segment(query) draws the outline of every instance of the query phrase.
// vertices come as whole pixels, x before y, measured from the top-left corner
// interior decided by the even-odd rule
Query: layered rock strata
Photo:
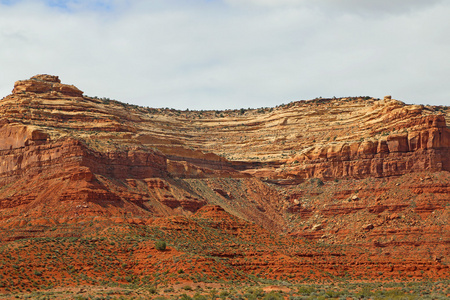
[[[147,224],[154,217],[177,215],[190,216],[207,204],[220,205],[228,212],[276,232],[332,243],[364,244],[377,248],[388,248],[402,238],[409,243],[425,231],[435,245],[444,245],[447,240],[439,240],[436,236],[444,235],[448,221],[448,173],[450,169],[450,131],[446,124],[450,109],[406,104],[388,97],[382,100],[364,97],[299,101],[277,107],[251,110],[205,111],[182,111],[147,108],[124,104],[114,100],[86,96],[75,86],[62,84],[57,76],[37,75],[28,80],[17,81],[13,93],[0,101],[0,218],[6,228],[37,222],[52,222],[56,224],[98,216],[117,221]],[[382,238],[393,229],[394,240]],[[408,230],[414,226],[423,227],[423,231]]]

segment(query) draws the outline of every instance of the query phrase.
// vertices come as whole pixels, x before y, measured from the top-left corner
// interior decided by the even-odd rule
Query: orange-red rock
[[[348,270],[378,278],[380,272],[388,272],[399,278],[418,278],[424,274],[445,279],[448,274],[449,254],[450,131],[446,124],[450,114],[449,109],[407,105],[387,97],[383,100],[358,98],[346,99],[319,99],[295,102],[271,109],[240,111],[181,111],[137,107],[112,100],[87,97],[75,86],[62,84],[57,76],[39,75],[15,83],[13,93],[0,101],[0,223],[3,241],[12,241],[49,234],[48,228],[65,228],[62,234],[74,235],[87,220],[105,228],[127,224],[152,227],[182,235],[194,234],[197,239],[217,230],[231,241],[235,237],[247,241],[260,237],[260,242],[253,252],[230,244],[216,249],[213,241],[203,240],[206,250],[201,254],[231,259],[233,267],[240,272],[264,271],[270,266],[277,270],[273,275],[292,274],[296,278],[304,278],[306,271],[315,268],[338,275]],[[308,250],[303,238],[326,245],[343,247],[335,251]],[[279,260],[273,253],[285,239],[286,247]],[[138,254],[143,263],[150,260],[144,254],[155,249],[148,246]],[[266,263],[244,258],[266,256]],[[357,246],[363,253],[352,252]]]

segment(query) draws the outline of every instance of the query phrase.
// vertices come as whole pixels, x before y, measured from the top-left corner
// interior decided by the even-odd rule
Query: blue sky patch
[[[95,1],[83,0],[41,0],[39,1],[49,7],[61,9],[67,11],[85,10],[102,11],[110,11],[114,9],[114,1],[108,0],[99,0]],[[0,0],[0,4],[10,6],[23,2],[23,0]]]

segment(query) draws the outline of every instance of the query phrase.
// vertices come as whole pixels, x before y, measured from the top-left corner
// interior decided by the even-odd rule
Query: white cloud
[[[386,13],[398,14],[411,12],[419,9],[423,9],[427,7],[431,7],[445,0],[430,0],[426,1],[420,0],[362,0],[313,0],[315,1],[307,0],[223,0],[231,6],[251,8],[262,7],[271,9],[276,8],[285,8],[312,7],[333,13],[361,13],[365,14],[378,15]]]
[[[219,1],[195,0],[117,1],[74,1],[65,7],[58,6],[50,7],[37,1],[23,1],[11,6],[0,5],[0,96],[10,93],[14,81],[42,73],[58,74],[63,82],[75,84],[87,94],[107,97],[147,106],[199,109],[273,106],[295,100],[331,96],[368,95],[380,97],[388,93],[405,102],[447,104],[450,88],[446,82],[450,76],[449,44],[450,26],[447,20],[450,10],[450,3],[440,1],[371,1],[329,0],[315,1],[293,0],[231,0]]]
[[[234,6],[249,7],[251,6],[256,7],[274,7],[299,6],[305,3],[305,1],[303,0],[225,0],[225,2],[229,4]]]

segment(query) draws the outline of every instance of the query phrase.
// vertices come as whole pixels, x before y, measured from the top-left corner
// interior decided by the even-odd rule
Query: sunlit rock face
[[[376,255],[379,263],[373,274],[402,266],[401,259],[407,256],[412,272],[405,269],[403,275],[430,272],[440,266],[438,274],[448,274],[441,262],[450,263],[442,253],[448,253],[450,173],[450,131],[447,125],[450,114],[449,107],[407,105],[388,96],[381,100],[363,97],[300,101],[272,108],[247,109],[220,111],[184,111],[140,107],[109,99],[85,96],[76,86],[61,83],[58,76],[39,75],[16,82],[12,94],[0,100],[0,224],[6,239],[37,236],[41,226],[59,226],[63,224],[84,224],[87,220],[104,224],[127,224],[163,227],[180,233],[203,222],[234,235],[253,239],[245,229],[249,226],[261,234],[282,234],[294,245],[307,239],[331,245],[359,246]],[[301,262],[305,267],[331,253],[304,253],[297,249],[293,257],[311,258],[311,262]],[[338,258],[354,267],[351,250]],[[439,261],[420,261],[416,259],[426,254],[438,257]],[[228,249],[216,253],[233,259],[234,252]],[[72,234],[76,230],[69,226],[63,234]]]

